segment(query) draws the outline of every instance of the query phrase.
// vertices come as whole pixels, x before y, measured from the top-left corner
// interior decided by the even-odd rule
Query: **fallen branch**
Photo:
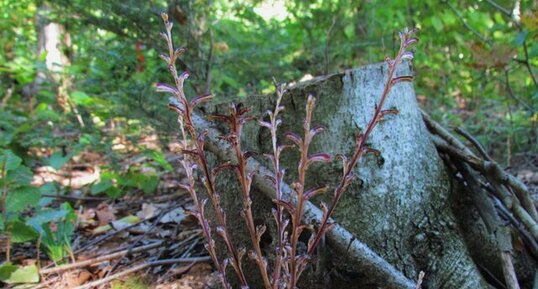
[[[514,227],[518,229],[522,238],[529,247],[532,254],[536,256],[538,235],[538,215],[527,187],[515,177],[507,172],[494,160],[474,137],[462,129],[457,127],[456,132],[468,140],[477,151],[481,157],[476,155],[458,139],[422,111],[422,115],[426,125],[432,134],[431,138],[439,152],[443,153],[453,167],[460,173],[465,185],[468,189],[472,200],[487,228],[489,233],[495,235],[500,255],[500,261],[503,272],[505,284],[509,289],[520,289],[512,259],[513,248],[512,243],[512,237],[509,232],[509,228],[502,224],[499,215],[510,221]],[[518,225],[523,224],[525,229]],[[491,198],[487,195],[486,191],[490,194]]]
[[[507,183],[511,187],[526,210],[533,218],[534,220],[538,222],[538,214],[533,201],[528,190],[525,185],[516,178],[510,174],[506,173],[489,155],[480,143],[472,136],[461,128],[456,128],[456,132],[463,136],[473,144],[473,145],[486,160],[492,163],[492,166],[494,166],[494,170],[495,175],[500,176],[503,183]]]
[[[422,114],[423,118],[431,133],[440,137],[431,137],[438,150],[466,163],[473,169],[481,173],[484,177],[491,185],[495,196],[500,199],[503,203],[527,228],[534,238],[538,240],[538,214],[533,204],[528,190],[525,185],[514,176],[505,171],[498,163],[494,161],[487,155],[483,149],[479,148],[488,160],[485,160],[477,156],[460,141],[449,132],[431,118],[424,111]],[[477,141],[473,138],[472,143],[476,143],[475,146],[480,146]],[[467,138],[471,137],[467,134]]]
[[[490,200],[487,194],[477,181],[477,176],[472,172],[470,170],[467,164],[459,162],[454,162],[454,164],[462,175],[466,186],[468,189],[474,204],[477,208],[490,234],[493,234],[496,238],[499,249],[499,254],[501,261],[501,266],[503,270],[504,278],[508,289],[519,289],[511,254],[513,250],[512,241],[508,228],[503,226],[493,204]]]
[[[173,259],[166,259],[149,262],[138,265],[118,273],[99,280],[94,281],[81,286],[76,287],[73,289],[88,289],[105,284],[111,281],[124,276],[144,269],[149,267],[180,263],[191,263],[184,272],[188,271],[194,264],[202,262],[207,262],[212,259],[208,256],[204,256],[202,257],[181,258]]]
[[[382,284],[388,288],[406,288],[411,289],[415,288],[416,284],[393,266],[372,250],[365,244],[356,239],[351,233],[341,226],[337,224],[327,232],[327,237],[331,243],[334,249],[343,254],[348,254],[351,261],[355,263],[360,271],[368,276],[378,284]],[[229,144],[218,137],[222,134],[214,126],[196,114],[192,114],[192,122],[199,128],[203,128],[207,132],[206,145],[207,150],[213,153],[222,161],[227,161],[233,158]],[[265,176],[272,176],[273,172],[264,165],[251,157],[247,164],[248,171],[256,171],[260,172],[253,178],[253,185],[263,193],[267,197],[271,199],[275,198],[274,186]],[[322,222],[323,212],[309,201],[305,203],[305,209],[303,223],[318,224]],[[289,199],[293,200],[290,186],[282,182],[282,191]]]
[[[163,244],[162,240],[151,244],[137,247],[130,250],[124,250],[114,253],[94,258],[74,263],[59,266],[48,269],[44,269],[39,272],[42,274],[47,274],[56,273],[64,271],[75,268],[83,267],[99,263],[113,259],[123,257],[129,253],[141,252],[156,248]]]

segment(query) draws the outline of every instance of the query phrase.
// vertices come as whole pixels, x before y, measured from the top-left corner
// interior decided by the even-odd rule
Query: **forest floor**
[[[52,263],[35,244],[17,245],[12,250],[12,261],[22,264],[37,263],[41,270],[41,283],[28,288],[111,288],[120,289],[135,288],[184,289],[213,288],[214,278],[211,264],[208,260],[203,245],[204,241],[197,223],[187,212],[191,205],[188,193],[182,190],[178,184],[185,182],[178,155],[174,151],[174,143],[162,146],[155,136],[145,138],[146,146],[163,150],[166,160],[174,167],[172,171],[160,173],[159,184],[156,191],[149,195],[137,190],[128,191],[125,196],[115,199],[91,195],[88,186],[99,179],[99,167],[104,165],[109,161],[102,155],[87,151],[74,158],[62,170],[53,172],[50,168],[44,167],[35,169],[34,183],[56,181],[64,186],[65,195],[50,196],[53,200],[49,206],[54,207],[68,200],[77,213],[76,228],[69,257],[61,265]],[[514,157],[513,164],[508,170],[528,185],[538,204],[538,155],[525,154]],[[147,162],[151,161],[135,150],[129,151],[128,145],[122,148],[127,150],[121,165],[125,167],[139,166]],[[0,243],[0,249],[6,247]]]

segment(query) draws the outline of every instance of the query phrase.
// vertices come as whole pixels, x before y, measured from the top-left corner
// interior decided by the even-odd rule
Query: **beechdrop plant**
[[[204,140],[207,133],[199,131],[194,122],[193,110],[198,104],[212,100],[210,95],[204,95],[188,100],[183,91],[184,82],[189,76],[187,72],[178,74],[175,64],[178,57],[185,52],[184,48],[174,49],[172,38],[172,25],[166,13],[161,14],[167,31],[161,34],[168,46],[168,53],[160,56],[166,63],[174,81],[173,85],[158,83],[156,87],[157,91],[173,94],[168,108],[177,112],[181,135],[181,146],[184,157],[181,163],[186,172],[188,183],[181,185],[192,197],[195,209],[190,212],[199,222],[206,242],[205,246],[215,266],[223,288],[231,288],[226,273],[227,266],[231,265],[243,289],[250,288],[242,266],[242,259],[246,253],[246,249],[238,249],[232,241],[226,222],[226,213],[222,207],[215,181],[219,173],[226,169],[231,169],[236,173],[240,186],[238,195],[241,199],[243,208],[241,213],[250,236],[252,250],[247,254],[256,263],[265,289],[295,289],[299,279],[314,255],[323,237],[332,227],[330,219],[340,199],[354,179],[354,171],[361,157],[370,153],[378,155],[379,151],[369,147],[366,142],[375,127],[386,115],[399,113],[396,109],[383,109],[384,104],[393,86],[401,82],[409,82],[413,80],[412,76],[394,77],[396,69],[402,61],[413,59],[413,52],[408,49],[419,40],[413,36],[415,31],[406,29],[400,35],[400,48],[395,58],[386,58],[389,72],[380,100],[364,132],[360,131],[356,134],[354,151],[349,158],[342,155],[335,156],[343,162],[343,174],[334,191],[334,197],[329,205],[321,204],[323,214],[322,221],[311,236],[306,250],[299,250],[299,238],[306,227],[301,221],[303,217],[305,205],[315,196],[329,190],[326,186],[306,188],[306,172],[313,163],[331,161],[332,157],[325,153],[309,153],[309,147],[315,137],[325,129],[320,126],[312,126],[312,121],[316,100],[313,96],[308,97],[302,135],[291,132],[284,135],[292,144],[281,144],[277,142],[278,127],[282,122],[278,115],[285,109],[280,104],[285,91],[284,86],[277,86],[277,100],[274,110],[268,112],[269,122],[259,121],[260,125],[271,131],[272,154],[265,155],[271,162],[274,172],[273,176],[264,176],[273,182],[275,194],[275,207],[273,214],[276,224],[277,237],[272,264],[268,264],[268,256],[264,256],[260,247],[260,240],[266,230],[265,226],[255,226],[250,195],[252,182],[257,172],[247,171],[247,160],[255,154],[242,150],[241,143],[242,129],[245,123],[255,120],[253,116],[248,115],[249,109],[231,103],[229,115],[214,115],[209,119],[227,124],[228,133],[220,137],[229,143],[236,163],[226,162],[214,168],[209,167],[204,146]],[[291,185],[293,191],[291,195],[285,195],[282,190],[285,171],[279,164],[282,151],[294,147],[299,150],[298,178]],[[205,212],[205,205],[209,201],[215,212],[214,227],[217,234],[224,242],[229,257],[220,260],[217,254],[213,231]],[[208,199],[201,199],[197,193],[193,173],[195,169],[200,171]]]

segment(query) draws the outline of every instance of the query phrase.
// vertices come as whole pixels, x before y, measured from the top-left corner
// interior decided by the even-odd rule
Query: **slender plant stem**
[[[270,127],[271,139],[273,151],[272,163],[273,163],[275,179],[274,183],[276,199],[277,200],[276,205],[275,217],[277,232],[277,244],[275,250],[275,261],[272,278],[273,282],[273,289],[278,289],[281,276],[281,273],[284,250],[284,244],[285,224],[283,218],[283,206],[281,205],[282,197],[282,190],[281,186],[283,178],[283,173],[280,168],[280,150],[277,143],[278,115],[281,109],[280,105],[284,91],[283,86],[277,86],[277,99],[274,110],[270,115],[271,122]]]
[[[233,148],[237,161],[237,171],[242,191],[243,209],[244,216],[255,253],[255,259],[260,271],[265,288],[270,289],[271,286],[267,270],[267,264],[262,253],[259,240],[259,234],[264,233],[262,232],[258,233],[255,224],[253,216],[250,195],[250,186],[251,180],[246,169],[246,159],[241,149],[242,120],[240,115],[238,115],[236,110],[234,107],[234,114],[231,121],[233,122],[232,128],[234,135]]]
[[[168,20],[168,14],[161,14],[166,27],[166,33],[164,37],[167,43],[169,56],[163,58],[167,61],[169,70],[175,82],[175,89],[174,94],[182,107],[177,109],[179,115],[178,119],[181,128],[183,139],[183,147],[186,151],[188,147],[187,135],[192,139],[195,146],[196,157],[205,177],[205,182],[206,188],[217,217],[218,227],[222,230],[222,234],[229,252],[232,254],[232,264],[238,276],[243,287],[248,287],[241,265],[240,259],[237,251],[231,242],[230,234],[228,232],[224,214],[212,180],[213,178],[209,170],[202,143],[198,141],[199,136],[192,122],[192,104],[186,98],[183,88],[183,82],[188,76],[187,72],[179,76],[175,65],[176,58],[183,50],[174,50],[171,32],[172,25]],[[194,202],[197,209],[196,216],[202,227],[207,243],[206,247],[219,273],[222,285],[226,288],[231,288],[226,279],[225,265],[221,264],[216,253],[215,242],[212,236],[210,227],[205,216],[204,209],[204,201],[200,201],[197,196],[194,185],[194,179],[192,175],[192,167],[188,155],[183,162],[183,166],[188,173],[189,182],[186,188],[189,192]]]
[[[311,95],[308,99],[306,109],[306,117],[303,125],[304,131],[304,139],[300,149],[300,158],[298,170],[298,179],[293,190],[297,193],[297,204],[295,208],[295,211],[292,215],[292,230],[290,244],[291,242],[290,271],[290,281],[288,285],[288,289],[295,289],[299,273],[297,251],[298,241],[303,228],[301,225],[301,221],[304,209],[304,204],[305,200],[304,195],[305,180],[308,163],[308,156],[309,146],[312,139],[310,131],[313,110],[315,102],[314,98]]]
[[[389,63],[389,73],[379,103],[376,108],[373,116],[368,125],[366,130],[363,135],[359,135],[357,144],[351,160],[348,164],[344,174],[339,183],[338,187],[335,189],[334,198],[326,213],[325,213],[313,243],[308,250],[308,254],[313,254],[315,249],[319,245],[321,238],[327,230],[329,220],[335,208],[348,186],[349,179],[352,177],[353,171],[359,160],[366,151],[366,141],[381,118],[383,106],[392,88],[394,75],[397,68],[401,62],[407,45],[403,39],[401,42],[400,48],[394,61]]]
[[[531,65],[529,59],[528,46],[526,41],[524,41],[523,44],[523,48],[525,56],[525,65],[533,82],[536,89],[538,89],[538,81],[534,73]]]
[[[192,122],[192,113],[195,104],[188,101],[183,90],[183,82],[188,76],[187,72],[178,75],[175,63],[179,54],[183,53],[183,49],[174,50],[172,38],[172,25],[168,20],[168,14],[161,14],[166,27],[166,34],[163,36],[166,40],[168,47],[168,57],[163,57],[167,62],[169,71],[174,79],[175,84],[174,95],[178,101],[180,106],[176,108],[179,114],[178,120],[180,124],[183,137],[183,149],[188,150],[187,134],[191,138],[195,148],[195,158],[203,173],[205,186],[216,216],[218,225],[217,232],[221,234],[226,244],[228,251],[232,255],[231,259],[232,265],[236,272],[243,288],[249,288],[241,266],[241,259],[237,250],[231,241],[231,236],[227,228],[225,216],[220,204],[220,198],[216,191],[212,173],[209,169],[207,160],[205,154],[203,140],[199,142],[199,136]],[[207,241],[207,247],[220,274],[221,282],[225,288],[230,288],[225,276],[225,265],[219,262],[216,253],[215,242],[211,234],[211,229],[204,212],[204,206],[205,202],[198,199],[194,186],[194,179],[192,175],[192,166],[188,156],[184,162],[184,167],[191,172],[189,183],[186,188],[190,193],[193,198],[196,197],[195,203],[197,210],[197,217],[201,224]]]

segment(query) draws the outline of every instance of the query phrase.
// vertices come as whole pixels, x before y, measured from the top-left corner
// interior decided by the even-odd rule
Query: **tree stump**
[[[356,180],[348,189],[338,206],[332,218],[412,280],[416,280],[420,271],[424,271],[426,288],[486,288],[485,283],[469,253],[451,208],[450,197],[452,190],[451,181],[422,121],[412,84],[403,82],[394,87],[384,107],[399,109],[399,114],[390,116],[376,127],[368,142],[371,147],[381,151],[381,156],[366,155],[360,162],[356,170]],[[354,147],[355,135],[360,128],[364,129],[371,118],[385,83],[388,69],[384,64],[375,64],[300,83],[290,87],[284,96],[282,104],[285,108],[282,117],[283,123],[280,129],[280,143],[284,142],[283,134],[290,131],[302,134],[302,125],[305,114],[305,106],[308,95],[312,94],[318,99],[312,125],[324,125],[327,130],[315,139],[310,149],[311,153],[322,152],[350,155]],[[353,267],[344,254],[335,254],[329,249],[327,268],[336,278],[321,287],[330,288],[366,288],[384,286]],[[239,215],[241,203],[234,177],[230,175],[224,182],[226,189],[221,191],[223,204],[228,214],[230,231],[235,233],[235,243],[244,245],[251,244],[243,220]],[[254,188],[252,194],[256,219],[268,226],[263,246],[269,256],[273,254],[275,232],[271,210],[273,203]],[[342,174],[341,162],[313,166],[307,174],[308,186],[326,184],[333,188]],[[269,131],[253,124],[244,128],[243,147],[262,153],[271,153]],[[253,109],[252,114],[260,116],[269,109],[273,109],[274,96],[251,96],[241,102]],[[298,152],[283,153],[281,162],[287,173],[286,182],[291,183],[297,175]],[[247,276],[253,276],[254,283],[259,274],[254,262],[246,262]],[[413,74],[409,64],[405,63],[399,66],[396,76]],[[330,189],[327,194],[312,202],[318,206],[319,201],[330,202],[332,195]],[[222,113],[224,108],[217,105],[208,111]],[[260,283],[255,283],[250,288],[262,288]],[[260,158],[261,162],[270,167],[266,161]],[[314,288],[303,284],[302,288]]]

